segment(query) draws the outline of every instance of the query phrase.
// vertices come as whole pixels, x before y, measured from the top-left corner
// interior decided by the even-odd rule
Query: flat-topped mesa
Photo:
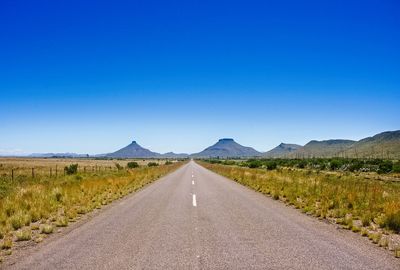
[[[226,158],[233,157],[251,157],[260,156],[263,154],[250,147],[246,147],[241,145],[236,142],[231,138],[223,138],[218,140],[218,142],[211,146],[198,153],[192,154],[193,157],[222,157]]]
[[[234,139],[230,138],[223,138],[218,140],[220,141],[218,142],[234,142]]]

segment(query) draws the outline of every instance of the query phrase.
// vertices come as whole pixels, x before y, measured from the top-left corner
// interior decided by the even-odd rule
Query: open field
[[[14,176],[23,175],[32,176],[32,168],[34,168],[35,175],[48,176],[56,174],[56,169],[59,174],[63,174],[64,167],[73,164],[78,164],[78,171],[98,171],[117,170],[116,163],[125,168],[129,162],[136,162],[140,165],[146,165],[151,162],[155,162],[163,165],[167,160],[157,159],[108,159],[74,158],[0,158],[0,176],[5,177],[10,177],[13,169],[14,173]]]
[[[277,200],[281,200],[300,209],[304,212],[322,219],[326,219],[341,225],[345,228],[352,230],[370,238],[373,242],[395,251],[396,255],[400,257],[400,182],[378,181],[348,172],[340,173],[293,169],[289,168],[258,169],[201,162],[201,165],[211,170],[262,193],[268,195]]]
[[[167,166],[163,160],[158,162],[162,165],[154,166],[146,166],[151,162],[157,162],[157,160],[150,161],[144,160],[137,162],[141,164],[138,168],[126,169],[128,160],[109,161],[99,160],[81,160],[77,159],[69,160],[35,159],[1,159],[2,168],[6,170],[12,168],[28,168],[33,167],[38,173],[33,177],[29,175],[17,175],[12,181],[8,175],[0,175],[0,254],[5,255],[10,253],[15,242],[26,241],[33,241],[40,242],[48,234],[52,233],[58,227],[64,227],[78,219],[82,215],[131,193],[181,166],[181,162],[169,162]],[[82,166],[104,168],[95,170],[87,170],[67,171],[66,175],[62,174],[46,174],[50,168],[59,167],[63,171],[64,167],[72,164],[78,164],[78,169]],[[115,165],[116,161],[121,165],[118,169]],[[113,169],[107,170],[107,165]]]

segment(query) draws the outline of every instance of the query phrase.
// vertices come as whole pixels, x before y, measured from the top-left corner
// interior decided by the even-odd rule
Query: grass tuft
[[[53,233],[54,228],[53,227],[52,225],[48,224],[43,224],[41,227],[41,233],[45,234],[49,234]]]
[[[64,216],[61,216],[57,218],[56,225],[58,227],[64,227],[68,226],[68,218]]]
[[[24,229],[17,231],[15,234],[15,235],[17,239],[17,241],[27,241],[31,239],[32,237],[32,233],[30,229]]]
[[[387,228],[396,232],[396,233],[400,233],[400,210],[395,213],[392,213],[388,214],[386,218],[383,222],[383,226],[387,227]]]
[[[1,249],[6,250],[11,249],[13,244],[12,240],[9,236],[8,238],[4,238],[2,242],[1,243]]]

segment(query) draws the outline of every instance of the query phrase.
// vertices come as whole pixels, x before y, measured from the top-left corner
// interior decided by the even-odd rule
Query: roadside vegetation
[[[140,165],[136,162],[128,162],[125,167],[116,162],[113,170],[107,170],[87,171],[79,170],[79,165],[75,163],[65,167],[65,175],[44,175],[32,177],[31,175],[20,175],[12,180],[9,175],[0,175],[0,256],[9,255],[17,242],[30,241],[40,242],[48,235],[59,230],[59,228],[68,226],[69,223],[77,221],[81,216],[123,197],[135,191],[178,168],[183,162],[170,162],[166,165],[149,166]]]
[[[317,170],[301,169],[289,166],[284,168],[283,162],[269,163],[272,161],[260,161],[256,160],[242,161],[235,161],[207,160],[208,162],[200,162],[204,167],[271,197],[276,200],[280,200],[299,209],[307,214],[339,224],[345,228],[369,237],[375,243],[388,248],[398,254],[400,253],[400,182],[392,181],[380,181],[366,178],[364,174],[357,174],[343,170],[339,171],[335,169],[335,173]],[[315,161],[306,161],[306,168]],[[256,161],[258,166],[253,166]]]
[[[206,162],[227,165],[235,165],[252,168],[265,168],[271,170],[275,169],[278,167],[294,168],[329,171],[352,172],[374,172],[379,174],[400,173],[400,161],[396,160],[372,159],[361,159],[339,158],[321,158],[299,159],[289,159],[278,158],[274,159],[260,159],[238,160],[228,160],[212,159],[206,160]]]

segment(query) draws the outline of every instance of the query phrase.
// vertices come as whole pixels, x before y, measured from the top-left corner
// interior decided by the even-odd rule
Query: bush
[[[386,173],[390,173],[392,171],[393,167],[393,163],[390,161],[383,161],[380,165],[379,163],[378,173],[382,174]]]
[[[307,161],[306,160],[301,160],[298,164],[297,166],[299,166],[297,167],[302,169],[306,167],[307,165]]]
[[[275,161],[270,161],[266,163],[266,166],[268,170],[273,170],[277,168],[277,162]]]
[[[359,171],[363,168],[363,163],[359,161],[355,161],[353,162],[348,166],[348,170],[352,172]]]
[[[262,162],[259,160],[249,160],[248,164],[246,165],[250,168],[258,168],[262,166]]]
[[[65,167],[65,169],[64,169],[67,175],[72,175],[77,173],[78,169],[78,164],[72,164],[70,165]]]
[[[394,164],[393,163],[392,172],[395,173],[400,173],[400,163],[398,162]]]
[[[155,167],[159,165],[158,163],[154,162],[150,162],[149,164],[148,162],[148,167]]]
[[[174,163],[170,161],[166,161],[165,164],[166,165],[170,165]]]
[[[342,163],[338,160],[335,159],[331,160],[330,164],[330,168],[331,170],[335,170],[339,169],[342,165]]]
[[[129,169],[138,168],[139,166],[140,165],[136,162],[129,162],[128,161],[127,166]]]

